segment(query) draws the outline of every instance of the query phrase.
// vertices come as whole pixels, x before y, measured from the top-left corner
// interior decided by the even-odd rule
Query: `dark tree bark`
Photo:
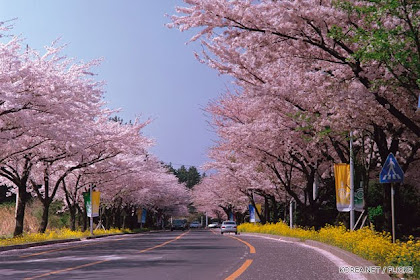
[[[15,225],[13,236],[15,237],[23,234],[24,224],[24,217],[27,200],[28,194],[26,191],[26,185],[22,186],[18,186],[18,195],[16,204]]]
[[[31,159],[29,156],[25,156],[25,162],[21,173],[16,169],[11,166],[5,166],[0,168],[0,175],[6,178],[12,182],[17,188],[17,195],[15,219],[15,226],[13,235],[14,237],[19,236],[23,234],[24,226],[24,217],[26,205],[29,195],[26,190],[29,176],[32,166]]]
[[[73,231],[77,230],[76,229],[76,207],[71,206],[73,207],[69,207],[70,217],[70,229]]]
[[[48,224],[49,212],[49,207],[51,203],[49,202],[48,202],[41,204],[43,205],[42,210],[42,217],[40,225],[39,230],[40,233],[44,233],[46,230]]]

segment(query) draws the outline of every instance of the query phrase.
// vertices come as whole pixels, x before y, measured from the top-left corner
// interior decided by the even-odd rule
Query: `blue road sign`
[[[388,156],[380,173],[380,183],[392,183],[403,182],[404,174],[404,173],[399,165],[397,161],[392,153],[391,152]]]

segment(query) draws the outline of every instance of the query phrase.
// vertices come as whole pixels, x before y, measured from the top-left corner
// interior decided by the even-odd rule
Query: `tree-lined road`
[[[116,236],[86,241],[37,247],[21,250],[6,251],[0,254],[0,271],[1,279],[142,279],[232,279],[236,276],[240,279],[345,279],[345,275],[338,273],[338,267],[322,255],[313,250],[288,242],[281,242],[249,235],[220,235],[219,231],[193,230],[184,232],[178,231]]]

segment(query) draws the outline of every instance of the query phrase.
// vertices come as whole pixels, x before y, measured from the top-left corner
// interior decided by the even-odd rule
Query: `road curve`
[[[36,279],[154,279],[195,279],[205,280],[224,279],[228,280],[279,279],[341,279],[364,279],[362,278],[351,278],[347,275],[339,273],[338,267],[329,259],[315,250],[290,242],[282,242],[245,234],[240,235],[228,234],[221,235],[219,230],[193,230],[189,231],[159,232],[142,234],[115,236],[105,238],[1,252],[0,257],[0,279],[4,280],[25,279],[29,280]]]
[[[62,244],[51,245],[18,250],[7,251],[0,253],[0,279],[102,279],[224,279],[237,269],[243,258],[248,254],[246,245],[232,239],[222,237],[206,230],[199,230],[187,232],[175,231],[119,236]]]
[[[255,247],[256,253],[253,259],[253,263],[241,276],[236,279],[241,280],[268,279],[306,280],[317,279],[343,280],[345,279],[356,280],[366,279],[361,276],[354,278],[348,275],[339,273],[339,267],[324,255],[308,246],[302,246],[294,242],[282,241],[245,234],[241,234],[241,239],[251,244]]]

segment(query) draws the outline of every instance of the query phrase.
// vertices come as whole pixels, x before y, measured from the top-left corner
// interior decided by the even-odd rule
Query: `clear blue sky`
[[[119,114],[125,121],[140,116],[143,120],[150,118],[154,120],[145,131],[145,135],[155,139],[156,145],[151,151],[162,160],[176,164],[194,165],[198,167],[206,161],[207,150],[216,138],[202,110],[210,100],[215,98],[229,86],[227,78],[221,77],[213,70],[197,61],[193,54],[193,50],[202,51],[199,44],[185,44],[193,33],[182,33],[175,29],[169,29],[163,26],[171,20],[164,14],[174,15],[174,8],[183,2],[172,0],[145,1],[77,0],[66,1],[48,0],[0,0],[0,21],[18,18],[11,33],[15,35],[20,34],[31,47],[39,50],[61,36],[61,43],[68,43],[65,55],[86,61],[97,58],[104,58],[103,64],[96,70],[99,79],[107,82],[105,98],[111,108],[120,108],[124,110]]]

